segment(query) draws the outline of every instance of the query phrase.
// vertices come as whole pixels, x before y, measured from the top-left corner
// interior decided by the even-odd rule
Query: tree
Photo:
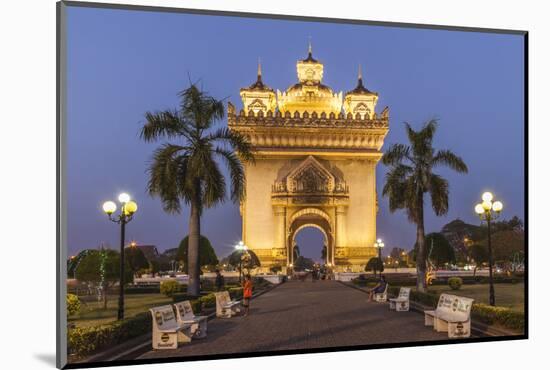
[[[252,250],[248,249],[249,250],[236,250],[229,255],[228,260],[229,264],[235,268],[240,270],[241,266],[241,261],[243,261],[242,268],[249,270],[261,266],[260,260],[257,256]],[[246,254],[248,255],[246,259],[242,260],[241,257]]]
[[[201,235],[199,245],[199,254],[200,258],[199,263],[200,266],[216,266],[219,262],[215,252],[209,240],[205,236]],[[176,258],[179,261],[188,261],[189,240],[189,236],[186,236],[180,243],[177,251]],[[188,273],[187,264],[184,264],[183,269],[184,273]]]
[[[475,265],[474,271],[473,275],[475,276],[476,274],[477,268],[481,267],[483,264],[488,262],[488,250],[486,246],[479,244],[473,244],[469,249],[469,256],[473,261]]]
[[[434,150],[433,141],[437,126],[437,120],[430,120],[424,124],[421,130],[415,132],[409,124],[405,123],[409,144],[393,144],[382,157],[383,164],[390,167],[390,171],[386,175],[385,184],[383,190],[383,195],[389,198],[389,207],[391,212],[401,209],[405,210],[409,220],[417,225],[416,241],[418,248],[416,263],[417,271],[417,291],[426,292],[426,248],[424,224],[424,194],[429,193],[433,210],[438,217],[448,212],[449,184],[447,180],[433,172],[435,168],[444,165],[460,173],[467,173],[467,167],[462,159],[449,150]]]
[[[505,230],[496,232],[491,235],[491,239],[493,250],[493,254],[495,261],[506,264],[512,263],[515,255],[519,253],[523,254],[525,247],[524,235],[523,231]],[[487,239],[480,242],[483,246],[487,246]]]
[[[103,293],[103,308],[106,309],[107,305],[107,292],[109,288],[113,286],[119,281],[120,273],[120,256],[118,252],[108,249],[102,249],[100,250],[91,250],[83,257],[76,268],[75,273],[77,279],[100,287]],[[133,274],[127,261],[125,259],[125,273],[124,280],[125,284],[129,283],[133,281]]]
[[[243,161],[253,161],[251,146],[245,137],[224,127],[213,131],[214,124],[224,118],[224,107],[222,101],[217,100],[201,91],[194,83],[190,87],[179,93],[180,101],[179,109],[145,113],[146,122],[141,131],[141,137],[146,143],[165,139],[174,139],[174,143],[165,143],[155,150],[148,170],[149,176],[148,191],[151,196],[158,196],[161,200],[165,211],[171,213],[181,213],[182,203],[190,206],[189,229],[189,246],[187,266],[189,272],[188,295],[198,296],[200,292],[200,259],[199,252],[200,218],[204,209],[213,207],[226,200],[226,180],[218,163],[220,159],[229,169],[231,201],[238,202],[243,198],[244,193],[245,175]]]
[[[372,257],[368,262],[366,266],[365,267],[365,271],[372,271],[375,276],[377,271],[382,272],[384,271],[384,265],[382,260],[378,257]]]
[[[312,270],[315,264],[313,260],[309,258],[303,256],[299,256],[294,262],[293,266],[293,270],[297,271]]]
[[[431,233],[426,236],[426,243],[429,249],[431,247],[431,252],[429,256],[428,256],[433,264],[437,267],[441,267],[447,263],[452,263],[456,262],[455,253],[454,249],[442,233]]]
[[[390,257],[395,260],[399,260],[399,261],[403,259],[403,257],[402,253],[404,253],[405,252],[403,248],[395,247],[393,247],[390,253]]]
[[[133,274],[135,277],[139,270],[146,269],[149,267],[149,262],[141,250],[138,248],[130,246],[125,248],[125,259],[130,267]]]

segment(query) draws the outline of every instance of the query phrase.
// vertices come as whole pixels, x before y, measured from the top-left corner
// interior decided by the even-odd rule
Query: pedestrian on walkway
[[[224,278],[221,274],[219,269],[216,269],[215,271],[216,275],[215,280],[215,286],[217,291],[222,291],[224,288]]]
[[[253,286],[250,274],[247,274],[243,283],[243,306],[245,310],[244,315],[246,317],[249,313],[250,300],[252,296],[252,294]]]

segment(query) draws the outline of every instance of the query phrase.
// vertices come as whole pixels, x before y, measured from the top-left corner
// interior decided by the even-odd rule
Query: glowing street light
[[[134,215],[137,210],[137,203],[131,199],[130,195],[126,193],[121,193],[118,197],[119,202],[121,203],[120,212],[117,216],[113,216],[113,215],[117,209],[116,203],[112,201],[107,201],[102,206],[104,213],[106,213],[110,221],[114,222],[121,225],[120,238],[120,269],[119,292],[118,313],[117,318],[121,321],[124,317],[124,270],[125,266],[124,255],[125,229],[126,224],[132,220]],[[135,242],[132,242],[133,246],[135,246]]]
[[[379,260],[382,261],[382,248],[385,246],[382,240],[383,239],[378,238],[374,244],[374,247],[377,248],[378,248]],[[380,278],[381,276],[382,270],[381,272],[380,270]]]
[[[236,246],[235,244],[235,249],[242,252],[240,256],[239,263],[239,282],[242,282],[242,266],[243,260],[245,257],[247,253],[248,248],[244,243],[243,241],[239,241],[239,242]]]
[[[492,193],[488,192],[482,193],[482,203],[478,203],[474,208],[475,212],[479,216],[481,220],[487,222],[488,238],[489,269],[489,302],[491,306],[495,306],[495,297],[493,281],[493,257],[491,241],[491,221],[498,218],[503,208],[502,202],[498,201],[494,201],[494,197]]]

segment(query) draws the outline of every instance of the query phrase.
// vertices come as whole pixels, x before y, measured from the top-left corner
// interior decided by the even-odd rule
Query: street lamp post
[[[242,283],[242,272],[243,254],[244,252],[239,256],[239,282]],[[248,249],[246,245],[245,246],[243,241],[240,241],[235,247],[236,250],[240,251],[245,251]]]
[[[137,204],[135,201],[131,200],[129,195],[125,193],[121,193],[118,198],[118,199],[121,204],[121,209],[119,215],[113,217],[113,214],[117,208],[116,204],[112,201],[108,201],[103,204],[103,210],[108,216],[110,220],[120,225],[120,270],[119,291],[118,312],[117,316],[118,320],[124,319],[124,270],[125,264],[124,253],[125,231],[126,224],[132,220],[134,215],[137,210]]]
[[[489,303],[491,306],[495,306],[495,295],[493,281],[493,257],[491,241],[491,221],[498,218],[503,208],[502,202],[498,201],[494,201],[493,194],[489,192],[482,193],[482,203],[478,203],[475,207],[475,211],[479,216],[481,220],[487,222],[488,238],[489,272]]]
[[[384,243],[383,243],[382,239],[377,239],[375,243],[374,242],[374,247],[377,248],[378,248],[378,256],[380,261],[382,262],[382,248],[384,247]],[[380,271],[380,276],[381,278],[382,271]]]

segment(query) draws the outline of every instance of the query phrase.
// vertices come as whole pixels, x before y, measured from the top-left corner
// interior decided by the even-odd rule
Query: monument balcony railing
[[[283,114],[278,109],[276,112],[268,111],[265,113],[261,110],[255,113],[252,109],[246,113],[243,109],[236,115],[234,107],[230,106],[228,110],[228,125],[233,128],[244,127],[323,127],[345,128],[343,127],[356,128],[387,129],[389,126],[389,109],[386,107],[381,114],[374,113],[371,115],[362,115],[358,113],[354,115],[351,113],[345,114],[341,111],[339,114],[322,112],[305,112],[301,113],[297,111],[293,113],[287,111]]]
[[[272,186],[272,194],[277,196],[284,195],[309,195],[311,194],[328,196],[333,195],[349,195],[349,187],[344,181],[340,181],[335,184],[334,189],[331,191],[327,188],[322,187],[313,189],[304,189],[300,188],[290,191],[287,187],[286,181],[276,181]]]

